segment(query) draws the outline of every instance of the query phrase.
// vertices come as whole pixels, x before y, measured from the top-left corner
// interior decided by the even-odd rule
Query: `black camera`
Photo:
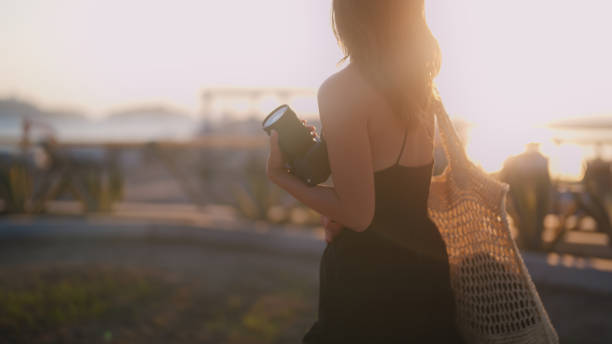
[[[287,162],[287,167],[289,171],[310,186],[314,186],[326,180],[330,176],[331,172],[329,164],[326,143],[323,137],[315,138],[311,135],[310,131],[299,119],[295,113],[288,105],[284,104],[273,110],[264,120],[262,124],[264,130],[270,135],[272,128],[278,132],[279,144],[281,150]]]

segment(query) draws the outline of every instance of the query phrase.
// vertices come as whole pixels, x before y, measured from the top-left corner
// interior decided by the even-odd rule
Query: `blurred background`
[[[119,1],[67,0],[0,0],[0,297],[0,343],[194,343],[296,343],[316,319],[319,259],[325,246],[319,215],[268,181],[264,173],[269,144],[260,122],[275,107],[285,102],[320,130],[316,100],[317,87],[341,66],[336,66],[342,56],[331,31],[330,0]],[[612,48],[610,44],[612,3],[604,0],[567,1],[551,0],[530,1],[438,0],[427,2],[427,17],[444,55],[437,85],[473,162],[512,187],[507,202],[513,233],[552,321],[564,343],[612,343],[612,240],[612,168]],[[438,149],[436,174],[444,169],[444,157]]]

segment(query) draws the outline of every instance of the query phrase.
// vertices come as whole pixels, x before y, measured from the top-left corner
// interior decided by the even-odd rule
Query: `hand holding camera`
[[[272,128],[270,135],[270,154],[268,160],[266,172],[269,177],[274,178],[274,174],[279,173],[288,173],[287,163],[278,143],[278,132]],[[315,139],[319,138],[314,125],[306,125],[307,121],[305,120],[301,120],[304,126],[309,129],[311,136]]]
[[[263,130],[270,134],[270,154],[267,167],[268,176],[273,179],[280,173],[288,173],[293,174],[309,186],[314,186],[326,180],[331,174],[328,158],[326,144],[324,138],[317,135],[314,126],[307,126],[305,120],[300,120],[288,105],[281,105],[270,113],[264,120],[262,124]]]

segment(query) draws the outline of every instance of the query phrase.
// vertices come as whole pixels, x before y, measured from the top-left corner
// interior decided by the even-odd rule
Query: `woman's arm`
[[[334,188],[329,186],[319,185],[312,187],[307,186],[304,182],[292,175],[287,173],[280,173],[273,175],[269,175],[270,180],[285,190],[299,201],[318,212],[338,222],[351,229],[358,231],[365,229],[366,225],[358,221],[359,217],[352,214],[343,209],[338,196]]]
[[[304,204],[333,220],[355,231],[364,231],[370,224],[374,214],[374,180],[366,118],[357,106],[358,100],[351,97],[347,85],[342,85],[342,81],[329,79],[320,88],[318,98],[321,122],[324,130],[334,187],[320,185],[309,187],[295,176],[288,174],[283,167],[277,133],[273,132],[270,138],[271,149],[268,165],[268,175],[271,180]]]

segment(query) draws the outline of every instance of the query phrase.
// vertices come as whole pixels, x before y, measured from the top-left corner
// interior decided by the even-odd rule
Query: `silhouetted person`
[[[507,159],[500,174],[500,179],[509,184],[511,200],[516,211],[518,234],[517,243],[523,248],[531,250],[540,250],[542,246],[542,235],[544,218],[549,210],[551,185],[548,163],[548,159],[539,152],[539,143],[529,143],[525,152]]]
[[[583,178],[583,182],[587,191],[599,197],[603,200],[612,192],[612,169],[610,161],[605,161],[602,157],[601,146],[597,145],[597,154],[595,158],[587,162],[584,176]]]
[[[603,160],[601,156],[601,146],[597,146],[597,158],[587,161],[584,176],[582,181],[588,197],[581,199],[582,205],[588,214],[592,216],[595,220],[599,230],[608,234],[612,237],[612,227],[606,205],[606,201],[612,191],[612,167],[610,162]]]

